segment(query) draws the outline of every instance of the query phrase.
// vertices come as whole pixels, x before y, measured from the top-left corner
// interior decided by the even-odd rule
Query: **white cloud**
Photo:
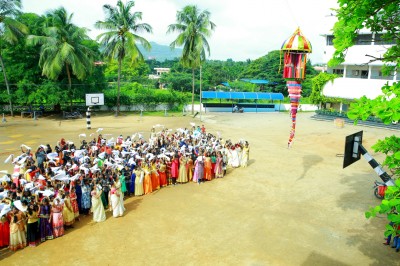
[[[175,23],[176,12],[188,4],[195,4],[202,10],[207,9],[211,14],[211,19],[217,26],[215,31],[209,40],[211,51],[210,59],[216,59],[225,60],[229,58],[236,60],[256,59],[273,50],[279,50],[283,42],[300,26],[303,32],[313,45],[313,53],[310,57],[313,62],[321,62],[323,57],[324,39],[319,35],[326,33],[333,26],[327,18],[331,12],[330,8],[337,6],[336,0],[306,0],[302,1],[294,0],[273,1],[269,0],[251,0],[243,1],[219,0],[194,0],[190,1],[168,0],[137,0],[133,11],[141,11],[143,15],[142,22],[150,24],[153,28],[153,34],[142,34],[147,40],[168,45],[175,39],[176,33],[166,34],[168,25]],[[48,10],[63,6],[70,12],[74,13],[74,21],[77,25],[91,29],[90,36],[94,39],[100,32],[93,28],[94,22],[105,19],[102,6],[106,4],[115,5],[117,0],[23,0],[23,11],[41,14]]]

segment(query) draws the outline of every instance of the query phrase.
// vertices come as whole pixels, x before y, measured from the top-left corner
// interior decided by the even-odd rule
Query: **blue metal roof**
[[[249,82],[255,84],[268,84],[271,83],[267,80],[259,79],[239,79],[242,81]]]
[[[230,86],[228,82],[222,82],[221,85],[228,87],[230,87]]]
[[[260,79],[249,79],[243,78],[245,79],[240,79],[241,81],[248,82],[253,84],[257,84],[266,85],[266,84],[271,85],[276,85],[279,83],[275,82],[272,82],[268,80]]]
[[[253,92],[232,92],[210,91],[203,91],[202,94],[202,98],[205,99],[253,99],[274,100],[283,100],[284,98],[283,94],[281,93],[275,93]]]

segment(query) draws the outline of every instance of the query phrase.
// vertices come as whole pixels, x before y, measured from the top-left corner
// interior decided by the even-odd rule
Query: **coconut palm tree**
[[[106,57],[110,60],[116,59],[118,63],[117,96],[117,105],[116,116],[118,116],[120,111],[120,86],[122,62],[126,56],[131,59],[132,63],[138,60],[143,60],[143,56],[138,47],[137,42],[141,43],[146,50],[150,50],[152,45],[144,38],[136,34],[142,32],[152,33],[152,27],[146,23],[138,23],[142,18],[142,12],[130,12],[135,5],[134,1],[129,1],[125,4],[120,0],[115,7],[107,4],[103,6],[106,18],[105,21],[100,21],[96,22],[95,27],[102,30],[106,30],[108,31],[101,34],[96,38],[100,41],[101,49]]]
[[[206,10],[201,12],[195,5],[190,5],[185,7],[180,11],[177,12],[176,19],[176,24],[169,25],[167,33],[175,32],[179,33],[175,41],[170,44],[171,48],[183,46],[182,56],[180,60],[183,66],[192,68],[192,115],[194,112],[194,92],[195,78],[194,73],[196,68],[201,66],[202,62],[206,61],[206,50],[210,56],[210,48],[207,39],[215,28],[216,26],[210,19],[210,12]]]
[[[41,50],[39,64],[42,69],[42,74],[51,79],[56,80],[64,70],[68,79],[68,89],[70,96],[71,110],[72,108],[73,93],[72,86],[72,74],[79,80],[83,80],[92,70],[94,65],[94,52],[89,48],[83,45],[83,41],[88,40],[87,29],[78,27],[72,23],[73,12],[70,14],[62,7],[47,13],[47,24],[43,31],[45,36],[28,36],[28,44],[34,45],[41,44]]]
[[[6,42],[12,44],[17,42],[18,38],[23,36],[28,33],[28,29],[26,26],[14,19],[20,12],[21,5],[21,0],[0,0],[0,43]],[[2,48],[0,45],[0,62],[1,68],[3,73],[8,95],[11,114],[13,117],[13,106],[11,96],[10,88],[7,77],[4,62],[2,56]]]

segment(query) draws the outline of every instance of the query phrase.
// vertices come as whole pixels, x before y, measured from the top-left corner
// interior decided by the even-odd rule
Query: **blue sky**
[[[190,1],[174,0],[136,0],[134,10],[143,12],[143,22],[150,24],[153,28],[153,34],[141,34],[149,41],[154,41],[160,44],[169,45],[175,38],[176,34],[165,34],[169,25],[175,23],[176,12],[187,5],[196,5],[202,10],[207,9],[211,14],[211,19],[217,26],[215,31],[209,39],[211,50],[210,59],[224,60],[231,58],[236,61],[242,61],[248,59],[256,59],[266,54],[270,51],[280,49],[282,44],[299,26],[307,38],[312,42],[313,52],[310,57],[313,63],[318,63],[322,62],[324,47],[324,39],[319,35],[327,33],[333,26],[334,19],[328,16],[333,12],[329,9],[337,7],[337,0],[284,0],[280,1],[262,0],[235,1],[229,0],[194,0]],[[31,12],[41,15],[49,10],[64,6],[69,13],[74,13],[74,23],[92,30],[88,34],[94,39],[100,32],[92,27],[97,20],[104,20],[104,13],[102,8],[104,4],[116,5],[117,0],[22,0],[24,12]]]

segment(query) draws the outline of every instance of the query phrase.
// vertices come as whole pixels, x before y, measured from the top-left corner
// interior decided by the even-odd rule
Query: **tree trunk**
[[[194,68],[192,68],[192,115],[194,115],[194,95],[195,81]]]
[[[202,119],[202,115],[201,117],[202,109],[202,67],[200,64],[200,122]]]
[[[118,116],[120,112],[120,85],[121,73],[122,63],[122,59],[120,58],[118,58],[118,72],[117,89],[117,108],[115,116]]]
[[[10,88],[8,81],[4,64],[3,59],[0,52],[0,62],[2,70],[4,76],[4,80],[6,85],[7,91],[9,97],[9,101],[11,116],[14,116],[13,110],[13,106],[11,97]]]
[[[70,94],[70,112],[74,111],[72,109],[73,100],[72,85],[72,84],[70,71],[68,62],[67,64],[66,62],[66,69],[68,80],[68,90]]]

